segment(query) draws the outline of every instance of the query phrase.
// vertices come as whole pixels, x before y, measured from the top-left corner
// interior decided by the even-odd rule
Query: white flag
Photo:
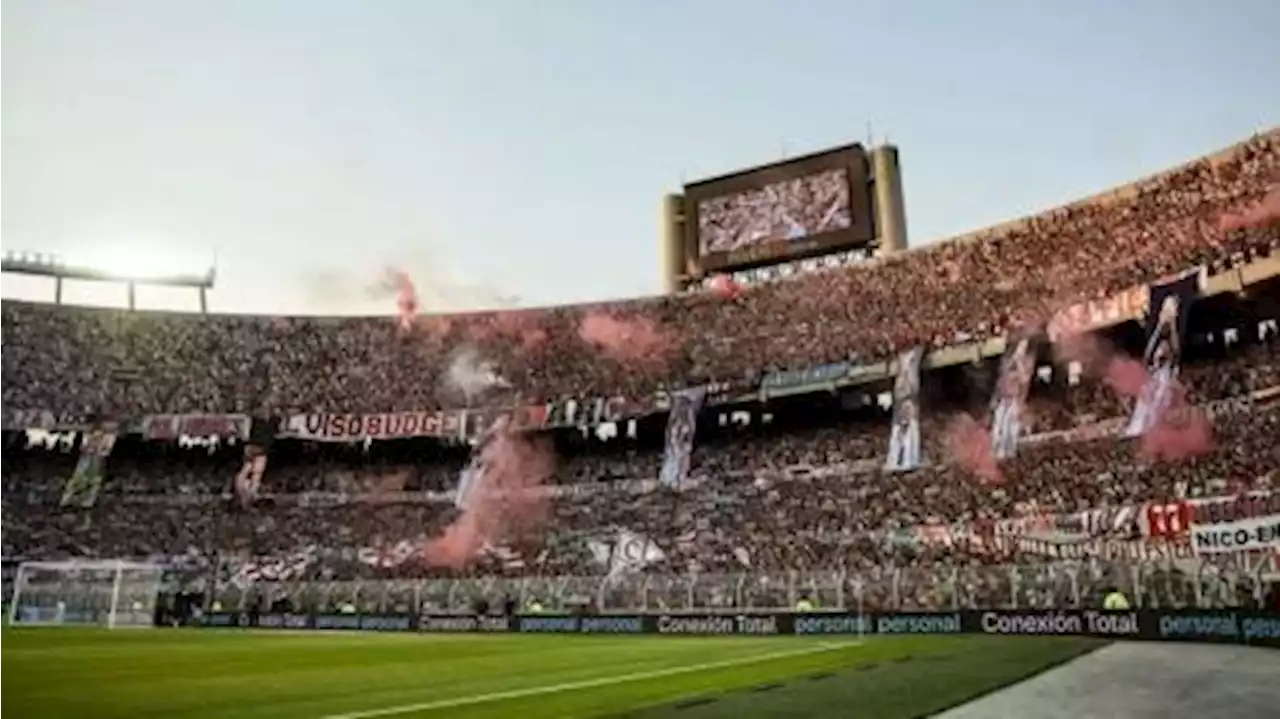
[[[652,539],[628,529],[619,529],[611,546],[607,542],[599,540],[590,540],[587,547],[597,562],[608,567],[610,578],[638,572],[650,564],[662,561],[666,557],[665,553]]]

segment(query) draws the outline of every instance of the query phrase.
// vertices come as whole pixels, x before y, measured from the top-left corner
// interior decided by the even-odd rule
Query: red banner
[[[1144,507],[1145,535],[1150,538],[1173,539],[1178,539],[1186,537],[1190,526],[1194,520],[1195,513],[1192,505],[1184,500],[1165,503],[1150,503]]]
[[[1186,539],[1192,524],[1209,525],[1276,514],[1280,514],[1280,492],[1258,491],[1243,494],[1150,503],[1143,508],[1144,535],[1153,538]]]

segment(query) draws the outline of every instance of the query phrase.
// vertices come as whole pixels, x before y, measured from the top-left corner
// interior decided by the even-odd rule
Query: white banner
[[[615,578],[619,576],[638,572],[651,563],[659,562],[666,558],[665,552],[649,538],[628,529],[619,529],[612,542],[600,538],[588,540],[587,547],[597,563],[608,567],[609,576]]]
[[[1214,524],[1193,524],[1190,529],[1191,542],[1197,554],[1209,554],[1228,553],[1272,549],[1280,549],[1280,513],[1271,515]]]
[[[910,471],[922,465],[919,404],[920,368],[924,352],[923,348],[917,347],[902,353],[898,358],[893,397],[893,420],[887,457],[884,464],[885,471]]]
[[[356,414],[322,413],[301,414],[290,417],[282,429],[281,436],[312,441],[352,442],[366,439],[383,440],[422,437],[458,437],[461,432],[461,413],[436,410]]]

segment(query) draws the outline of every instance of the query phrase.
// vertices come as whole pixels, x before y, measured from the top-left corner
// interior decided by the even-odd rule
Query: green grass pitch
[[[84,629],[6,629],[0,637],[3,650],[3,711],[11,717],[110,719],[233,717],[241,719],[350,719],[454,717],[707,719],[711,717],[849,717],[900,718],[922,716],[966,700],[1100,646],[1099,641],[1076,638],[913,637],[824,638],[794,637],[757,638],[379,634],[221,630],[90,630]]]

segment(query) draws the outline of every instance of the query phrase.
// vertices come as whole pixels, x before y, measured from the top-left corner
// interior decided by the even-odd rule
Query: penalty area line
[[[526,697],[580,690],[738,666],[843,649],[862,645],[861,640],[839,643],[823,643],[802,649],[777,652],[677,667],[603,677],[588,680],[447,699],[337,714],[325,715],[320,719],[367,719],[466,706]]]

